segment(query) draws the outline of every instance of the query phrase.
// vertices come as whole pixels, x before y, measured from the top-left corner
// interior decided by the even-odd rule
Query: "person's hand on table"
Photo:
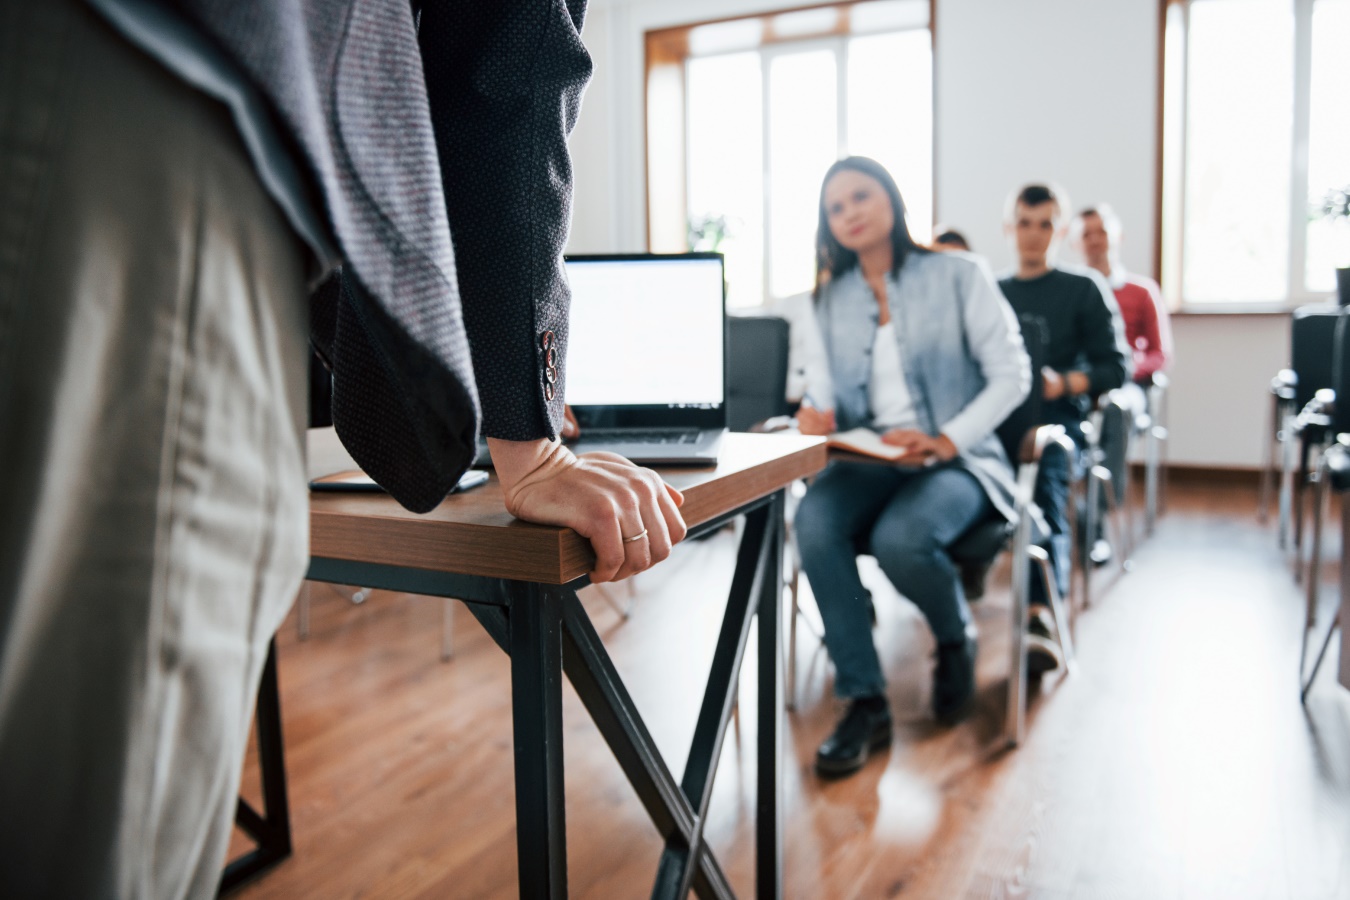
[[[836,422],[834,410],[830,409],[823,410],[807,405],[803,405],[796,414],[796,418],[800,432],[805,435],[820,436],[826,436],[836,431]]]
[[[487,438],[509,513],[523,520],[572,528],[590,541],[596,556],[595,568],[589,573],[592,582],[617,581],[640,572],[667,558],[674,544],[685,538],[686,526],[679,511],[684,495],[668,485],[653,470],[641,468],[617,454],[598,452],[577,456],[555,439],[517,442]]]
[[[957,448],[944,433],[934,437],[917,430],[896,428],[885,432],[881,437],[882,442],[894,446],[905,448],[905,454],[896,462],[907,463],[926,463],[930,460],[945,462],[955,458],[958,454]]]

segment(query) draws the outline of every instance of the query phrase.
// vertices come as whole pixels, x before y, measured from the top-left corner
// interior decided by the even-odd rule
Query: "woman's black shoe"
[[[934,677],[932,701],[934,716],[941,725],[953,725],[965,718],[972,708],[975,695],[975,665],[977,646],[974,637],[967,637],[964,641],[938,645]]]
[[[838,777],[853,773],[862,767],[873,750],[889,745],[892,738],[892,720],[886,700],[882,696],[851,700],[847,711],[830,736],[821,744],[816,756],[815,766],[819,775],[827,777]]]

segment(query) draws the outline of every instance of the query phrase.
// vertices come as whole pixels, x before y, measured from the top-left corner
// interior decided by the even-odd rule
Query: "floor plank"
[[[1298,702],[1296,671],[1303,600],[1270,528],[1256,524],[1252,491],[1226,485],[1178,486],[1156,535],[1139,547],[1131,574],[1105,576],[1094,607],[1075,619],[1081,669],[1072,679],[1050,679],[1033,698],[1027,743],[1006,753],[998,745],[1008,665],[1007,566],[995,570],[990,596],[975,607],[981,631],[979,711],[959,728],[939,730],[926,715],[932,642],[921,619],[866,559],[863,572],[879,603],[877,631],[898,723],[896,744],[851,779],[823,784],[810,771],[811,756],[837,717],[826,656],[807,630],[798,649],[802,709],[785,720],[786,896],[844,898],[1333,898],[1350,896],[1350,703],[1328,664],[1305,712]],[[298,642],[292,615],[280,635],[280,675],[296,849],[294,857],[235,895],[240,898],[506,898],[516,894],[508,661],[462,608],[456,617],[456,658],[439,662],[441,603],[435,599],[378,593],[357,607],[326,586],[314,586],[311,639]],[[681,548],[671,562],[639,578],[639,602],[627,622],[588,589],[584,601],[674,773],[683,767],[734,559],[735,536],[730,531]],[[661,842],[570,687],[564,697],[571,896],[586,899],[649,895]],[[739,895],[753,892],[754,667],[747,666],[712,799],[707,833]],[[1328,535],[1324,606],[1335,604],[1335,534]],[[257,797],[255,760],[249,755],[244,794]]]

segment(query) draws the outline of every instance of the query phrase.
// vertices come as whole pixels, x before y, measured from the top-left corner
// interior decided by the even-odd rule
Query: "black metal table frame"
[[[258,745],[263,805],[263,812],[259,813],[241,796],[237,802],[235,822],[255,843],[254,849],[227,863],[220,883],[219,894],[227,893],[290,856],[292,848],[288,799],[287,795],[276,657],[276,641],[273,637],[260,682],[256,712],[256,736]]]
[[[743,514],[746,518],[728,600],[682,781],[674,780],[576,593],[589,582],[584,578],[559,586],[324,558],[312,558],[308,579],[464,600],[491,637],[511,658],[519,892],[523,898],[561,898],[567,895],[562,709],[562,677],[565,672],[665,842],[652,893],[653,898],[684,898],[692,888],[700,898],[733,898],[728,879],[704,840],[704,828],[717,765],[736,698],[739,674],[752,622],[758,622],[757,772],[755,873],[757,898],[777,898],[782,896],[782,846],[780,765],[783,716],[780,636],[784,494],[781,489],[691,529],[690,538],[708,532]]]

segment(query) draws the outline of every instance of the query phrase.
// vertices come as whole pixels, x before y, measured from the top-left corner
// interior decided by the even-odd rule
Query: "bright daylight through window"
[[[727,255],[728,305],[749,306],[810,289],[814,278],[814,249],[820,181],[831,162],[850,153],[874,157],[894,174],[907,204],[909,226],[917,241],[930,239],[933,213],[932,56],[928,0],[879,0],[688,28],[677,59],[650,68],[648,91],[648,160],[652,250],[719,249]],[[668,75],[679,66],[683,76],[683,104]],[[682,211],[686,219],[683,234],[668,221]],[[682,115],[683,128],[671,127],[665,116]]]
[[[1350,221],[1328,215],[1327,209],[1350,185],[1350,0],[1191,0],[1170,4],[1167,17],[1164,84],[1164,135],[1163,273],[1166,292],[1188,304],[1296,304],[1320,299],[1335,288],[1335,268],[1350,265]]]

